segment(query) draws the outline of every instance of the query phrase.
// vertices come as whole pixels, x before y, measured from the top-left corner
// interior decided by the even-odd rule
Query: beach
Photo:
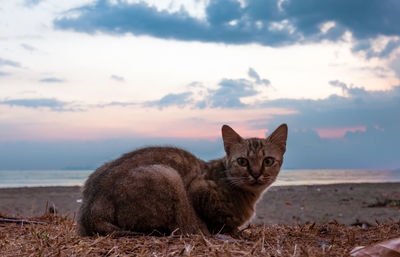
[[[259,224],[285,224],[289,225],[311,223],[315,222],[320,224],[336,220],[341,224],[350,225],[359,224],[368,226],[387,221],[400,219],[400,183],[363,183],[357,184],[308,185],[300,186],[274,186],[268,189],[256,205],[256,214],[250,223]],[[41,216],[48,207],[54,207],[59,214],[66,215],[74,219],[80,206],[81,192],[81,187],[77,186],[65,187],[56,187],[39,187],[5,188],[0,189],[0,213],[5,216],[12,217],[16,216],[27,217]]]

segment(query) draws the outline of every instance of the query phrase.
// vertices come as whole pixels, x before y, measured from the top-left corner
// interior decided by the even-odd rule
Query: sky
[[[204,160],[220,158],[224,155],[220,131],[223,124],[228,124],[244,137],[265,137],[283,122],[289,125],[289,133],[284,168],[293,169],[400,169],[400,10],[400,2],[396,0],[302,0],[156,0],[2,0],[0,7],[0,170],[94,168],[128,151],[148,145],[169,145],[185,148]]]

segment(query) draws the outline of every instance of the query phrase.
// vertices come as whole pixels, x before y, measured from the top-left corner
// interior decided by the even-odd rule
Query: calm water
[[[400,182],[400,171],[372,170],[282,170],[279,175],[277,180],[273,185],[304,185],[323,184],[346,183],[380,182]],[[12,187],[53,186],[63,186],[82,185],[87,178],[92,172],[92,170],[53,170],[21,171],[0,171],[0,188]]]

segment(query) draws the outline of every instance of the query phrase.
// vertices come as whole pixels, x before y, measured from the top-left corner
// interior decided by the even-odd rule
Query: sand
[[[54,205],[59,213],[64,215],[69,214],[72,218],[76,214],[81,204],[76,201],[81,198],[81,187],[76,186],[70,187],[62,187],[57,186],[53,187],[33,187],[11,188],[4,188],[0,189],[0,213],[11,216],[20,216],[27,217],[40,216],[45,213],[47,203],[49,207]]]
[[[400,183],[366,183],[362,184],[342,184],[307,186],[293,186],[271,187],[264,195],[257,205],[256,212],[253,222],[257,223],[274,224],[303,224],[308,222],[312,222],[322,223],[336,220],[341,224],[352,225],[356,223],[376,224],[376,220],[382,222],[388,219],[400,220],[400,208],[399,204],[400,196]]]
[[[340,224],[351,225],[357,223],[372,225],[389,219],[400,220],[400,183],[367,183],[363,184],[342,184],[307,186],[281,186],[271,187],[263,196],[257,204],[255,216],[251,223],[266,224],[285,224],[321,223],[337,220]],[[0,189],[0,213],[9,216],[19,216],[30,217],[43,215],[47,202],[49,206],[55,206],[60,214],[69,215],[71,219],[75,217],[80,205],[78,199],[81,199],[81,187],[25,187],[23,188],[6,188]]]

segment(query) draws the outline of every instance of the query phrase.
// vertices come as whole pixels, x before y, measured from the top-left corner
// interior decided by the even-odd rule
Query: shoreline
[[[273,185],[276,186],[313,185],[319,185],[358,183],[381,183],[400,182],[400,170],[379,170],[357,169],[345,169],[341,170],[323,169],[282,169]],[[0,170],[0,188],[38,187],[67,186],[82,186],[93,171],[94,170],[71,170],[67,171],[63,170],[16,170],[14,171]],[[61,178],[59,174],[63,174]]]
[[[377,182],[354,182],[344,183],[340,182],[336,183],[326,183],[312,184],[314,183],[306,184],[281,184],[275,185],[275,183],[266,190],[269,191],[273,188],[282,188],[303,187],[316,187],[321,186],[342,185],[354,185],[375,184],[398,184],[400,187],[400,181],[381,181]],[[73,188],[77,187],[82,189],[83,185],[28,185],[24,186],[20,185],[22,186],[18,186],[4,187],[0,186],[0,191],[2,190],[15,189],[31,189],[40,188],[44,189],[46,188],[50,189],[55,188]]]
[[[375,225],[376,221],[381,222],[392,219],[396,221],[400,220],[400,182],[387,182],[385,183],[351,183],[308,185],[278,186],[278,185],[270,187],[256,205],[256,214],[250,222],[260,224],[285,224],[290,225],[300,223],[323,223],[335,220],[342,224],[350,225],[358,223],[368,225]],[[81,198],[81,186],[40,186],[38,187],[26,187],[0,188],[0,214],[8,216],[19,216],[28,217],[41,216],[45,211],[46,205],[55,207],[59,214],[66,215],[72,218],[76,217],[80,204],[77,200]]]
[[[307,184],[293,184],[275,185],[275,181],[267,190],[268,192],[271,188],[282,187],[292,187],[313,186],[319,186],[340,185],[346,185],[353,184],[351,185],[368,184],[399,184],[400,186],[400,181],[381,181],[377,182],[357,182],[341,183],[343,182],[335,183],[329,183],[311,184],[313,183]],[[26,186],[5,187],[0,186],[0,190],[7,189],[12,189],[31,188],[60,188],[81,187],[84,185],[33,185],[31,186],[30,185]]]

